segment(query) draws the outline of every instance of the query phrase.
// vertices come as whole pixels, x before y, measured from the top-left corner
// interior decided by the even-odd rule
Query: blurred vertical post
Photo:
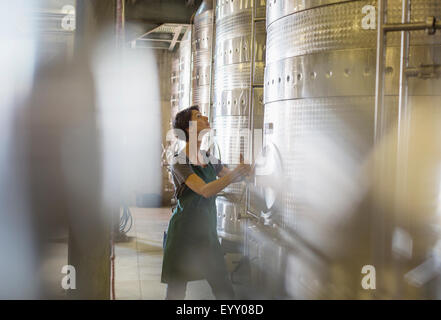
[[[124,51],[125,35],[125,7],[124,0],[116,0],[115,36],[116,42],[116,52],[122,55]],[[117,241],[123,239],[128,239],[123,237],[125,236],[120,230],[120,205],[121,201],[118,201],[112,209],[112,231],[113,233],[112,238]],[[118,190],[116,194],[121,195],[121,190]],[[117,60],[119,60],[123,57],[119,56]]]
[[[111,215],[105,212],[109,209],[108,205],[104,206],[101,200],[102,158],[101,141],[103,137],[96,133],[101,132],[92,126],[97,123],[96,119],[91,118],[90,126],[85,130],[90,129],[90,134],[87,139],[87,150],[82,150],[82,156],[78,156],[84,160],[81,172],[90,184],[87,189],[88,194],[76,199],[72,199],[73,207],[77,209],[70,216],[69,255],[69,264],[76,267],[76,290],[71,290],[71,297],[75,299],[110,299],[110,247]],[[82,71],[82,76],[88,76],[87,82],[94,83],[90,66],[93,53],[99,43],[110,31],[114,33],[116,5],[115,1],[103,0],[77,0],[77,23],[75,50],[75,59]],[[82,92],[78,92],[79,95],[86,95],[91,92],[89,99],[80,100],[90,106],[78,106],[96,116],[95,91],[86,90],[80,85]],[[89,157],[84,152],[90,152]]]
[[[36,42],[34,22],[31,18],[35,5],[34,1],[17,0],[13,2],[0,1],[0,40],[1,46],[0,57],[0,120],[0,203],[2,207],[0,214],[1,223],[0,228],[0,299],[33,299],[40,298],[41,284],[37,272],[40,261],[40,257],[37,251],[37,239],[32,209],[29,204],[28,181],[25,158],[26,148],[24,136],[25,128],[18,122],[22,119],[27,99],[32,87],[35,68],[35,52]]]

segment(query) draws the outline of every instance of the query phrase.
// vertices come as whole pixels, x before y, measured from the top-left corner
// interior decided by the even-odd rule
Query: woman
[[[172,166],[172,170],[175,187],[175,195],[178,201],[169,224],[164,253],[161,282],[168,284],[166,299],[184,299],[187,281],[206,279],[210,285],[214,294],[217,299],[234,299],[234,292],[227,271],[217,234],[216,194],[232,183],[240,181],[250,173],[250,165],[239,164],[234,170],[229,170],[214,158],[211,157],[211,161],[207,161],[209,154],[204,151],[200,150],[200,136],[204,135],[210,127],[207,118],[200,113],[197,106],[193,106],[178,113],[173,124],[174,128],[184,133],[181,138],[185,136],[186,146],[174,159],[176,163]],[[196,125],[197,153],[201,152],[202,158],[190,152],[189,131],[190,120]],[[206,161],[200,161],[203,157]]]

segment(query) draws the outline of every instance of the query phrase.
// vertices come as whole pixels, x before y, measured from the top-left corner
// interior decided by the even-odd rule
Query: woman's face
[[[208,121],[208,117],[202,115],[199,111],[195,110],[192,110],[192,118],[191,120],[196,122],[197,126],[197,132],[198,138],[201,131],[206,130],[205,132],[208,132],[207,128],[208,129],[210,129],[210,125]]]

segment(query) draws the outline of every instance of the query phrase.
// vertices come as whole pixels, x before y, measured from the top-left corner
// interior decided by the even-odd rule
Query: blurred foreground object
[[[256,212],[264,223],[253,223],[248,229],[251,241],[249,258],[257,274],[253,282],[271,298],[275,292],[282,297],[309,299],[427,298],[436,296],[434,292],[406,289],[403,276],[416,279],[415,284],[431,278],[424,272],[406,274],[423,261],[411,266],[399,260],[392,260],[392,249],[401,259],[425,255],[432,250],[431,240],[415,241],[413,232],[424,232],[431,224],[421,216],[432,216],[428,209],[438,207],[439,200],[431,196],[420,197],[419,204],[426,203],[425,213],[408,211],[408,201],[403,202],[408,188],[423,174],[439,177],[436,167],[428,162],[419,166],[411,163],[424,161],[417,146],[423,142],[419,126],[413,124],[417,109],[425,109],[437,118],[441,84],[439,76],[441,34],[424,30],[412,31],[407,46],[399,32],[387,33],[387,41],[378,41],[376,21],[386,12],[386,8],[376,7],[381,1],[312,1],[301,4],[294,1],[268,1],[266,8],[266,63],[264,81],[264,151],[262,163],[263,174],[257,172],[256,185],[263,189],[263,203],[253,206],[261,210]],[[422,25],[441,16],[441,5],[437,0],[411,0],[410,14],[401,0],[388,0],[387,5],[387,24],[399,23],[408,16],[410,22]],[[362,284],[364,266],[373,266],[376,270],[376,287],[365,289]],[[427,182],[413,197],[438,193],[438,187]],[[411,226],[419,231],[410,231],[402,225],[401,217],[410,215],[421,222]],[[434,270],[437,265],[432,262],[418,270]],[[278,288],[270,285],[276,281],[263,281],[263,279],[279,279]],[[377,49],[381,54],[381,65],[377,63]],[[398,130],[400,136],[394,139],[389,136]],[[433,154],[434,162],[440,161],[438,154]],[[411,141],[420,135],[421,142]],[[376,82],[382,91],[381,100]],[[407,107],[403,107],[403,100],[408,100]]]
[[[16,126],[18,115],[23,109],[32,86],[35,65],[36,45],[34,25],[31,18],[33,13],[35,1],[19,0],[9,3],[0,1],[0,41],[1,45],[0,56],[0,119],[0,200],[2,207],[0,214],[1,221],[0,228],[0,284],[0,299],[31,299],[39,297],[40,279],[35,275],[38,268],[38,255],[35,251],[36,247],[36,233],[34,229],[32,211],[27,190],[26,164],[23,154],[26,150],[22,132]]]
[[[377,268],[378,298],[421,299],[441,299],[440,257],[441,229],[441,130],[441,113],[439,109],[441,99],[415,103],[408,115],[403,119],[408,127],[408,139],[403,139],[403,135],[399,134],[396,127],[389,133],[374,152],[372,160],[374,170],[382,169],[392,173],[385,176],[373,175],[372,192],[377,213],[382,215],[382,229],[373,231],[379,238],[378,246],[373,249],[382,252],[374,261]]]
[[[2,258],[0,265],[1,298],[37,298],[110,299],[110,242],[112,213],[118,213],[124,190],[135,189],[146,185],[155,192],[160,189],[160,180],[158,176],[159,160],[155,169],[148,157],[159,159],[160,147],[158,120],[160,116],[155,97],[158,81],[155,77],[154,58],[143,55],[130,56],[124,61],[115,41],[115,1],[47,1],[33,3],[18,0],[4,8],[1,4],[0,23],[5,25],[0,33],[4,49],[1,53],[2,74],[0,80],[2,87],[0,120],[2,125],[1,155],[2,225],[0,234]],[[75,275],[71,274],[71,289],[62,286],[67,264],[75,268]],[[108,71],[104,78],[101,67],[105,67]],[[152,90],[141,90],[144,85]],[[141,165],[132,161],[144,161]]]

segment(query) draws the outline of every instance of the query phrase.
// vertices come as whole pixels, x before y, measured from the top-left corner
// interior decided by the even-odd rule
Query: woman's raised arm
[[[241,164],[233,170],[229,170],[224,172],[225,174],[218,179],[209,183],[205,183],[198,175],[192,174],[186,179],[185,184],[192,190],[196,193],[206,198],[212,197],[218,193],[230,184],[234,182],[237,182],[250,173],[250,165]]]

